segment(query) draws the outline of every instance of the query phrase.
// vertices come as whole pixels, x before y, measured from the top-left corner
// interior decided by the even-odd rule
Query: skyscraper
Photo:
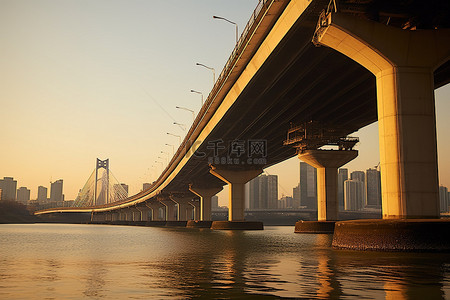
[[[63,180],[61,179],[51,183],[50,200],[50,202],[59,202],[64,200],[63,197]]]
[[[143,183],[143,191],[148,190],[150,188],[151,184],[152,183]]]
[[[46,187],[42,186],[38,186],[37,202],[38,200],[39,204],[43,204],[47,203],[47,195],[48,191]]]
[[[363,182],[362,182],[358,180],[346,180],[345,183],[344,195],[345,199],[345,210],[356,211],[361,210],[362,207],[364,202],[362,201],[363,199],[364,186]]]
[[[344,203],[344,183],[347,179],[348,181],[348,169],[344,168],[340,168],[338,171],[338,199],[339,207],[340,209],[344,209],[345,204]]]
[[[297,185],[297,186],[293,188],[293,205],[292,203],[293,208],[300,208],[300,196],[301,198],[300,189],[300,184]]]
[[[315,168],[311,166],[304,162],[300,162],[300,205],[305,206],[309,209],[317,209],[317,172]]]
[[[373,169],[370,168],[366,170],[366,205],[372,207],[380,208],[381,206],[381,180],[380,171]]]
[[[277,208],[278,186],[278,179],[277,175],[261,175],[257,177],[250,181],[249,186],[249,209],[270,209]]]
[[[366,186],[365,173],[362,171],[355,171],[350,174],[350,179],[353,180],[359,181],[363,183],[362,198],[362,205],[364,206],[366,202]]]
[[[129,186],[126,184],[122,183],[120,184],[126,192],[128,196],[128,192]]]
[[[12,178],[14,177],[4,177],[0,182],[0,189],[2,189],[2,196],[1,200],[14,201],[16,200],[17,181]]]
[[[449,204],[450,206],[448,195],[449,195],[448,190],[448,188],[440,185],[439,190],[440,208],[440,212],[448,212],[449,210]]]
[[[25,187],[20,187],[17,191],[17,201],[22,204],[27,205],[29,200],[30,200],[30,190]]]
[[[211,199],[211,210],[218,210],[219,207],[218,202],[218,196],[214,195],[216,196],[212,196]]]

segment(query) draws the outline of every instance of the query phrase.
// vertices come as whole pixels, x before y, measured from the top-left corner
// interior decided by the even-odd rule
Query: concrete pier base
[[[207,221],[193,220],[189,220],[187,223],[186,227],[189,228],[211,228],[212,224],[212,221]]]
[[[165,226],[168,227],[186,227],[187,221],[166,221],[166,222]]]
[[[220,230],[262,230],[265,228],[264,227],[262,222],[250,221],[213,221],[211,227],[211,229]]]
[[[162,227],[166,225],[166,221],[147,221],[145,226],[152,227]]]
[[[303,221],[301,220],[295,223],[295,233],[302,233],[323,234],[332,234],[334,231],[336,221]]]
[[[450,220],[440,219],[386,219],[382,220],[357,220],[336,222],[332,246],[337,249],[380,251],[428,252],[450,252],[450,241],[449,237],[450,227]]]

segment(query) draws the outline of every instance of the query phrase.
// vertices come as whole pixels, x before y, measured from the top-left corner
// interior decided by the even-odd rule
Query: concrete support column
[[[162,219],[159,214],[159,209],[163,207],[165,207],[162,203],[156,200],[152,200],[145,203],[146,206],[151,209],[152,213],[152,221],[161,221]]]
[[[252,179],[256,177],[262,173],[262,169],[250,170],[234,170],[222,168],[211,166],[210,173],[225,182],[229,184],[229,221],[244,221],[245,197],[245,184]]]
[[[176,221],[176,217],[175,215],[176,211],[175,206],[176,203],[168,197],[158,197],[158,201],[162,203],[165,206],[166,210],[166,215],[165,217],[166,221]]]
[[[338,220],[338,210],[339,206],[338,199],[338,182],[337,178],[338,174],[338,168],[352,160],[358,155],[358,151],[354,150],[308,150],[298,155],[300,159],[317,169],[317,181],[318,221],[334,221]]]
[[[178,209],[177,215],[178,217],[178,221],[187,221],[192,219],[192,212],[193,208],[190,204],[192,199],[192,197],[180,196],[175,195],[171,195],[170,198],[173,202],[177,203]]]
[[[196,195],[200,197],[200,220],[203,221],[211,221],[211,198],[218,193],[224,188],[222,187],[214,187],[204,188],[196,187],[192,185],[190,185],[189,190]]]
[[[362,65],[376,76],[378,109],[383,218],[388,219],[415,218],[439,218],[438,176],[433,71],[450,59],[450,29],[426,30],[403,30],[375,22],[362,19],[340,13],[327,15],[321,22],[321,26],[316,32],[314,40],[317,44],[328,46],[342,53]]]
[[[192,199],[192,202],[191,200],[190,205],[192,205],[194,209],[194,220],[201,220],[201,218],[200,199]]]
[[[142,221],[148,221],[148,210],[149,212],[148,208],[140,206],[137,205],[136,208],[139,212],[140,217],[139,220]]]

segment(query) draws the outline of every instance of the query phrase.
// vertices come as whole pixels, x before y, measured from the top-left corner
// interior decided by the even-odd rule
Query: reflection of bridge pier
[[[435,85],[433,72],[450,59],[450,29],[426,30],[403,30],[398,28],[340,13],[325,13],[320,16],[319,26],[315,34],[314,40],[317,44],[327,46],[340,52],[363,66],[376,76],[380,149],[380,161],[382,188],[382,202],[383,218],[391,220],[408,219],[439,219],[438,175],[434,89]],[[376,237],[367,236],[371,231],[358,232],[357,223],[352,222],[348,228],[345,221],[335,227],[341,231],[333,245],[340,247],[362,249],[392,249],[396,248],[421,249],[428,246],[419,244],[418,240],[423,240],[415,229],[419,227],[418,222],[392,221],[373,221],[375,229],[379,223],[386,228],[385,233],[377,232]],[[450,231],[450,222],[441,222],[437,227],[435,222],[424,221],[423,226],[433,228],[438,230],[425,233],[431,235],[438,240],[442,240],[440,233]],[[394,234],[400,230],[406,245],[381,243],[385,235]],[[450,242],[447,238],[440,247],[450,250]],[[366,230],[370,227],[365,221],[362,225]],[[361,240],[355,237],[361,233]],[[349,233],[353,238],[346,239]]]

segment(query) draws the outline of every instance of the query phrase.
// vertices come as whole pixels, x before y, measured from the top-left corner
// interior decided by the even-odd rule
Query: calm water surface
[[[266,227],[264,231],[216,231],[201,229],[136,227],[95,225],[29,224],[25,225],[0,225],[0,299],[71,299],[90,298],[94,299],[205,298],[244,298],[265,299],[285,297],[291,298],[394,299],[450,299],[450,254],[417,254],[340,251],[330,249],[331,235],[317,235],[293,234],[293,227]]]

